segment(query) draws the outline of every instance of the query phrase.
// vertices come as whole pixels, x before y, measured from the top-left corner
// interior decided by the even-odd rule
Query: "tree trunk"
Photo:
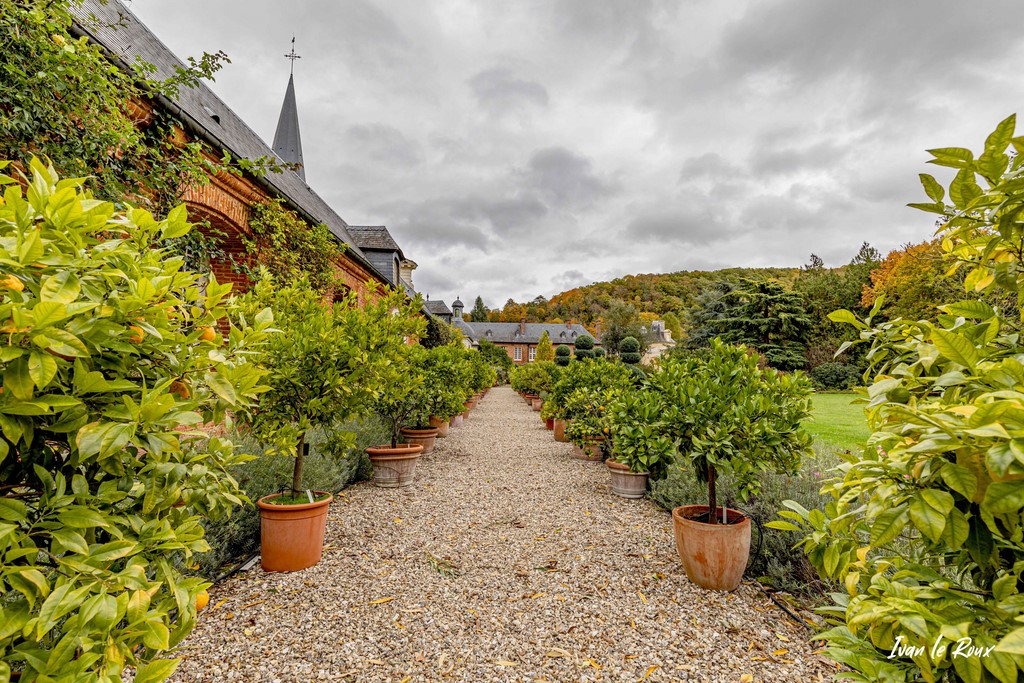
[[[298,495],[301,491],[303,469],[304,447],[304,432],[298,437],[297,448],[297,453],[293,470],[292,491],[292,495]]]
[[[709,464],[708,467],[708,484],[709,506],[709,523],[713,524],[717,524],[718,520],[716,512],[717,503],[716,480],[717,473],[715,467]]]

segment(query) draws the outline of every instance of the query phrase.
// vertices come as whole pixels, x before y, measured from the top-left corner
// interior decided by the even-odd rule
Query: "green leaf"
[[[1012,114],[998,124],[996,128],[987,138],[985,144],[985,152],[991,154],[1001,154],[1006,151],[1012,140],[1015,128],[1015,114]]]
[[[981,301],[971,300],[967,300],[941,306],[940,309],[949,314],[954,316],[980,320],[988,320],[995,316],[995,310],[988,304]]]
[[[180,660],[174,659],[159,659],[148,663],[138,669],[134,679],[136,683],[158,683],[167,679],[176,669],[180,663]]]
[[[36,346],[63,356],[78,357],[88,357],[90,354],[83,342],[76,336],[64,329],[50,327],[33,336],[32,341]]]
[[[910,518],[915,527],[934,542],[938,543],[946,524],[946,520],[943,514],[930,505],[923,494],[932,492],[928,489],[924,489],[910,500],[909,509]]]
[[[952,489],[964,496],[967,500],[972,500],[977,490],[977,477],[972,471],[965,467],[953,463],[949,463],[942,466],[939,473],[944,482]]]
[[[71,270],[61,270],[60,272],[43,280],[40,295],[41,302],[53,302],[61,304],[70,304],[79,296],[81,289],[78,279]]]
[[[1015,629],[1005,636],[996,646],[995,650],[1013,655],[1024,655],[1024,627]]]
[[[944,188],[936,181],[934,177],[929,174],[921,174],[919,177],[926,193],[934,202],[939,203],[943,201],[945,194]]]
[[[779,520],[768,521],[764,526],[769,528],[782,531],[794,531],[798,532],[803,530],[800,527],[793,523]]]
[[[34,327],[37,331],[42,328],[47,327],[63,320],[68,316],[67,312],[67,308],[64,304],[55,302],[39,302],[32,310]]]
[[[993,514],[1018,514],[1024,506],[1024,482],[1016,481],[995,482],[987,487],[982,507]]]
[[[936,328],[932,332],[932,341],[942,355],[951,360],[974,371],[979,359],[978,352],[974,345],[967,339],[959,334]]]
[[[79,451],[83,456],[89,456],[96,455],[102,458],[107,456],[123,447],[132,437],[134,433],[134,427],[129,424],[109,422],[104,423],[94,422],[81,429],[78,435],[77,440]]]
[[[216,394],[230,405],[237,405],[237,396],[233,387],[230,382],[221,375],[216,373],[204,373],[204,381]]]
[[[30,376],[36,387],[40,390],[45,389],[50,383],[56,374],[58,369],[56,359],[52,356],[44,352],[37,351],[33,351],[30,356],[28,363],[28,368]]]
[[[165,650],[169,648],[169,629],[161,622],[152,619],[144,623],[145,632],[143,636],[143,642],[147,647],[159,650]]]
[[[58,519],[65,525],[69,527],[86,529],[95,528],[104,528],[107,524],[105,518],[98,512],[92,509],[80,506],[71,507],[63,509],[58,515]]]
[[[859,329],[866,329],[867,327],[863,322],[859,320],[855,314],[848,310],[844,309],[839,309],[828,314],[828,318],[832,321],[838,323],[843,323],[852,325]]]
[[[906,526],[908,515],[907,508],[904,504],[897,507],[888,509],[879,514],[872,525],[870,536],[871,545],[875,547],[883,546],[899,536]]]
[[[23,356],[7,364],[4,372],[3,383],[6,390],[18,400],[27,401],[32,399],[33,393],[34,383],[29,371],[28,362]]]

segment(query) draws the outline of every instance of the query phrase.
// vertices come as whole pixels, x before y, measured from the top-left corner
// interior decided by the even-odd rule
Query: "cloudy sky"
[[[350,224],[386,224],[418,267],[415,285],[436,300],[481,296],[492,307],[626,274],[742,266],[800,266],[815,252],[831,266],[846,263],[865,239],[883,251],[930,236],[932,220],[904,204],[924,199],[916,173],[944,171],[926,164],[928,147],[981,145],[987,133],[1021,103],[1024,5],[1018,0],[509,0],[497,3],[467,0],[176,0],[134,0],[129,6],[180,57],[222,50],[232,59],[211,87],[269,143],[272,139],[288,76],[287,50],[293,32],[297,38],[296,87],[308,183]]]

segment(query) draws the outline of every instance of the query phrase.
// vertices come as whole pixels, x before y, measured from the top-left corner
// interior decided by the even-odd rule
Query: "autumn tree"
[[[943,277],[948,267],[943,261],[943,254],[940,241],[935,239],[891,251],[877,269],[870,273],[871,285],[863,290],[860,307],[866,309],[871,307],[879,297],[884,296],[881,314],[891,320],[901,318],[914,320],[923,319],[934,320],[939,313],[937,307],[954,301],[958,293],[958,282],[954,279]]]
[[[601,342],[608,354],[619,355],[621,341],[628,337],[632,337],[641,342],[641,353],[646,345],[644,341],[646,336],[643,330],[643,324],[637,308],[632,304],[617,300],[612,300],[603,319]]]

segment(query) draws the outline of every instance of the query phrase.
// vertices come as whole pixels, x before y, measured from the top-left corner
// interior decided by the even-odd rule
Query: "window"
[[[536,347],[531,347],[529,348],[528,357],[528,361],[530,362],[534,362],[536,353]]]
[[[514,355],[513,357],[515,361],[520,362],[522,361],[522,351],[521,347],[517,346],[514,349]]]

